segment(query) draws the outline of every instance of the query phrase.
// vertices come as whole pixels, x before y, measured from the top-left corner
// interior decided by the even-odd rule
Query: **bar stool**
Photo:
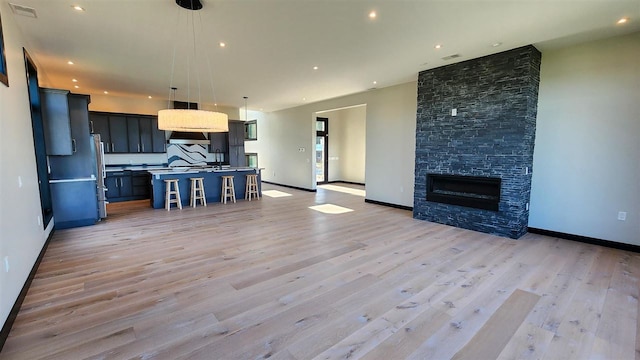
[[[178,183],[179,179],[164,179],[166,189],[165,194],[165,207],[167,211],[169,211],[172,203],[175,203],[180,210],[182,207],[179,189]],[[172,200],[172,195],[176,196]],[[171,189],[173,185],[173,190]]]
[[[245,199],[251,201],[252,197],[256,199],[260,199],[259,190],[258,192],[257,174],[247,174],[246,176]]]
[[[227,203],[227,198],[231,199],[235,204],[236,202],[235,192],[233,180],[234,176],[222,176],[222,183],[221,202],[225,204]]]
[[[207,206],[204,188],[203,182],[204,178],[200,177],[198,178],[190,178],[191,184],[190,205],[195,208],[197,204],[197,200],[200,200],[201,204],[206,207]]]

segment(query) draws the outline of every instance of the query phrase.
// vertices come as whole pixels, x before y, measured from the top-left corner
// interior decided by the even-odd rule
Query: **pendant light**
[[[158,111],[158,126],[160,130],[165,130],[183,132],[228,132],[228,118],[227,114],[213,111],[194,109],[173,109],[171,105],[171,91],[173,91],[175,101],[175,88],[173,85],[173,78],[176,54],[175,46],[171,71],[170,92],[167,109]],[[195,28],[194,20],[196,11],[200,10],[203,6],[200,0],[176,0],[177,5],[190,11],[193,40],[191,51],[196,58],[197,52]],[[189,54],[183,54],[187,59],[187,85],[190,81]],[[214,93],[213,83],[210,64],[208,63],[212,93]],[[197,74],[199,97],[200,99],[200,93],[199,74]],[[202,32],[202,21],[200,17],[200,29]],[[190,104],[190,98],[186,103]],[[187,88],[189,93],[189,84]]]

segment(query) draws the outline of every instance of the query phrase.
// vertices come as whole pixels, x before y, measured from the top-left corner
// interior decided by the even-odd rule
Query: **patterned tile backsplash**
[[[208,152],[205,145],[195,144],[191,145],[181,144],[167,144],[167,151],[168,163],[170,167],[183,166],[193,166],[206,165]]]

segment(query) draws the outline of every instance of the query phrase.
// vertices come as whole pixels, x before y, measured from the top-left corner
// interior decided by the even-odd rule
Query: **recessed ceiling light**
[[[368,14],[369,18],[374,19],[378,16],[377,15],[376,11],[372,11]]]
[[[73,87],[77,89],[80,87],[77,85],[76,85]]]
[[[376,83],[377,85],[377,81],[373,81],[374,86]]]
[[[623,24],[627,23],[629,19],[625,17],[620,19],[617,22],[617,24]]]
[[[441,44],[437,44],[433,47],[436,49],[441,49],[442,47],[442,45]]]
[[[223,48],[226,47],[226,43],[225,42],[221,42],[220,41],[219,46]]]
[[[313,69],[314,70],[318,70],[318,66],[314,66]]]
[[[497,47],[502,45],[502,43],[500,42],[496,42],[492,44],[492,47]]]
[[[148,96],[148,99],[152,99],[152,96]]]
[[[84,11],[85,9],[78,5],[72,5],[73,9],[79,11]]]
[[[305,101],[306,101],[306,97],[303,97],[302,100]]]
[[[107,91],[102,92],[105,94],[109,94],[109,92]]]
[[[73,83],[78,82],[78,80],[74,78],[73,80],[72,78],[72,82],[75,82]]]
[[[70,65],[74,65],[74,62],[72,61],[68,61],[67,64]]]

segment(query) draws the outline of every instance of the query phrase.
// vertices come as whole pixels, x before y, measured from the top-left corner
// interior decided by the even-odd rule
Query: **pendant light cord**
[[[174,75],[174,71],[176,58],[177,44],[177,33],[174,34],[174,39],[173,56],[170,77],[170,85],[169,90],[168,103],[167,107],[168,109],[172,109],[173,107],[171,103],[171,96],[173,91],[174,101],[175,99],[175,90],[173,85]],[[176,24],[174,28],[178,29],[179,22],[180,12],[178,12],[176,18]]]
[[[211,62],[210,58],[209,53],[208,51],[203,52],[205,53],[207,61],[207,65],[212,94],[216,111],[218,110],[218,108],[215,89],[213,81],[213,77],[211,67]],[[201,15],[199,12],[198,15],[200,19],[200,30],[201,34],[203,32],[202,27],[202,22]]]

